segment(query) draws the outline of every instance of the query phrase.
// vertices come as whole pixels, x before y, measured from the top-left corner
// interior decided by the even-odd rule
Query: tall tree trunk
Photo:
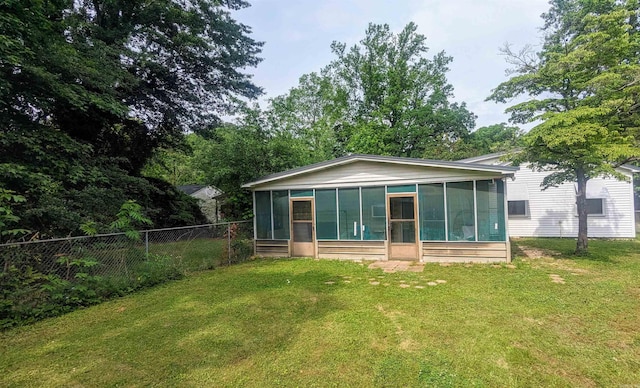
[[[580,168],[576,170],[577,184],[576,202],[578,217],[578,234],[576,250],[576,254],[586,254],[588,251],[588,227],[587,223],[588,217],[586,201],[586,187],[588,179],[585,174],[584,170]]]

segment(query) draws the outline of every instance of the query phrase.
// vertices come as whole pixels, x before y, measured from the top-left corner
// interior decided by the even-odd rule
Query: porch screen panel
[[[331,190],[316,190],[315,196],[316,218],[316,239],[336,240],[338,238],[337,231],[337,216],[336,189]]]
[[[386,240],[386,216],[385,193],[384,187],[372,187],[370,188],[362,188],[362,210],[363,234],[363,240]]]
[[[274,239],[290,239],[289,202],[288,192],[286,191],[273,191],[272,194],[273,201],[274,235]]]
[[[504,200],[504,184],[500,179],[494,182],[487,180],[476,182],[477,205],[478,213],[477,219],[478,223],[478,241],[505,241]]]
[[[419,199],[419,205],[420,239],[424,241],[444,241],[446,233],[445,224],[444,184],[426,184],[424,185],[419,185],[418,191]]]
[[[475,230],[474,199],[473,182],[452,182],[446,184],[447,217],[448,221],[448,239],[451,241],[475,241]]]
[[[272,239],[271,230],[271,208],[270,191],[255,191],[255,199],[256,235],[257,239]]]
[[[338,194],[338,204],[340,239],[343,240],[360,240],[360,208],[359,189],[354,188],[352,189],[339,189]]]

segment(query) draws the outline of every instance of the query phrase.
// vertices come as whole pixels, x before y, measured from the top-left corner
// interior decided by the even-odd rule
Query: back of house
[[[508,180],[506,186],[509,235],[513,237],[576,237],[578,233],[578,219],[576,205],[576,186],[572,182],[542,190],[541,183],[550,172],[535,171],[523,164],[515,173],[513,180]],[[589,237],[604,238],[635,238],[636,228],[634,217],[634,199],[633,172],[640,172],[639,167],[624,165],[617,170],[629,179],[623,181],[612,178],[594,178],[587,182],[588,232]],[[460,160],[463,162],[493,165],[509,165],[509,162],[504,160],[506,153],[497,153]]]

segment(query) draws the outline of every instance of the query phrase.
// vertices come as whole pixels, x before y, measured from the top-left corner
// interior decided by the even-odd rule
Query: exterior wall
[[[289,240],[255,240],[255,247],[254,251],[257,256],[268,257],[289,257],[290,255]]]
[[[387,247],[385,241],[318,241],[318,257],[330,259],[353,259],[376,260],[387,260]]]
[[[384,206],[386,213],[386,227],[389,227],[390,196],[405,194],[415,198],[416,236],[419,241],[423,220],[420,214],[432,214],[426,217],[442,217],[433,220],[444,222],[442,239],[450,241],[427,242],[415,241],[416,253],[414,260],[430,262],[509,262],[508,237],[505,233],[505,225],[501,226],[502,237],[508,241],[476,242],[464,241],[462,237],[454,232],[456,223],[464,222],[464,217],[458,222],[458,218],[448,214],[468,213],[469,198],[461,192],[466,190],[471,196],[474,230],[472,239],[487,239],[494,235],[477,226],[482,216],[482,225],[498,225],[491,212],[499,212],[501,221],[506,224],[506,218],[503,214],[502,182],[506,175],[511,175],[510,169],[485,171],[484,168],[442,167],[369,161],[357,161],[286,178],[282,177],[266,183],[250,186],[256,192],[271,191],[269,205],[262,201],[261,209],[271,205],[271,238],[274,237],[273,193],[288,190],[291,197],[294,190],[335,189],[337,206],[333,210],[337,219],[337,239],[333,240],[327,235],[320,240],[314,239],[313,257],[333,259],[389,260],[392,246],[388,232],[385,241],[366,240],[363,225],[369,226],[363,214],[374,207],[370,205],[364,210],[363,189],[359,191],[360,219],[357,223],[358,239],[349,240],[341,234],[341,219],[337,209],[341,209],[340,194],[348,189],[393,186],[413,186],[412,190],[402,187],[408,191],[384,190]],[[261,256],[280,257],[290,257],[295,243],[288,240],[264,240],[256,240],[256,254]],[[415,184],[446,183],[446,188],[442,187],[442,202],[443,210],[423,208],[421,204],[422,193]],[[500,179],[499,183],[487,182],[487,188],[478,188],[477,183],[470,184],[471,190],[457,182],[486,181]],[[480,197],[483,204],[498,200],[499,206],[478,206]],[[254,214],[257,199],[254,194]],[[269,238],[269,234],[261,233],[262,237]],[[429,201],[436,201],[431,194]],[[453,183],[449,191],[448,183]],[[269,226],[264,221],[263,228]]]
[[[473,263],[511,262],[508,246],[509,242],[422,242],[422,262],[439,262],[456,263],[454,262]]]
[[[365,186],[397,185],[434,182],[491,179],[496,177],[495,173],[488,173],[455,169],[426,167],[422,166],[392,164],[376,162],[359,161],[311,173],[276,181],[255,187],[254,190],[276,190],[322,188],[332,188]]]
[[[513,237],[576,237],[578,232],[578,220],[575,203],[575,189],[574,184],[568,183],[542,191],[540,185],[547,174],[543,172],[536,172],[526,167],[522,167],[515,175],[515,181],[507,181],[507,199],[509,199],[510,188],[523,184],[527,187],[529,199],[529,217],[509,217],[509,234]],[[605,179],[597,178],[590,181],[604,183],[605,216],[590,215],[588,219],[588,237],[617,238],[635,238],[635,230],[632,185],[630,181],[621,181],[614,179]]]

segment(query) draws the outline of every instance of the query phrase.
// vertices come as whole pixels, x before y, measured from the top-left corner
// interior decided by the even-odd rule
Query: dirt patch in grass
[[[557,257],[561,256],[561,253],[557,251],[548,249],[543,249],[532,247],[527,246],[519,245],[519,251],[527,258],[532,259],[536,259],[552,257]]]

